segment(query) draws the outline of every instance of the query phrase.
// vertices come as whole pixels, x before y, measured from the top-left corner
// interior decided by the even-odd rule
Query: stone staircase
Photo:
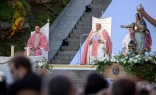
[[[54,64],[52,65],[54,70],[52,74],[54,76],[58,74],[64,75],[68,77],[69,77],[69,78],[72,82],[74,86],[74,87],[79,88],[83,87],[85,82],[86,82],[86,80],[89,74],[94,73],[92,72],[96,72],[96,68],[91,66],[92,65],[81,65],[77,66],[71,65],[62,65]]]
[[[86,81],[88,75],[97,71],[93,70],[56,70],[53,72],[57,73],[57,71],[65,73],[67,73],[73,84],[75,88],[80,88],[84,87],[84,85]]]
[[[102,11],[105,11],[106,9],[109,5],[111,1],[112,0],[92,0],[92,6],[91,4],[92,10],[92,12],[84,12],[83,14],[78,21],[72,30],[69,34],[67,38],[68,38],[69,44],[69,46],[60,46],[59,50],[55,53],[55,55],[51,58],[50,63],[55,64],[69,64],[72,60],[75,55],[79,49],[80,48],[80,36],[83,34],[89,34],[90,30],[91,32],[92,22],[92,16],[97,17],[98,17],[98,18],[102,16]],[[82,41],[81,43],[83,43],[87,37],[83,37],[81,41]]]

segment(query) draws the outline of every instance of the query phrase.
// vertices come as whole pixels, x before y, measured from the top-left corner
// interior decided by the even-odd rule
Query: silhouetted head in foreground
[[[113,83],[112,88],[112,95],[135,95],[136,91],[136,87],[134,82],[130,80],[126,79],[120,79],[118,80],[117,80]]]
[[[6,95],[7,86],[6,81],[6,79],[4,74],[1,70],[0,72],[0,95]]]
[[[26,94],[28,95],[39,95],[41,90],[41,81],[40,77],[33,73],[32,70],[31,63],[29,59],[25,56],[22,54],[16,54],[9,62],[9,66],[11,71],[12,77],[13,75],[14,80],[17,80],[9,86],[7,93],[7,95],[26,95]],[[25,94],[23,93],[27,93]]]
[[[101,90],[109,87],[109,86],[108,82],[104,79],[104,77],[96,73],[93,73],[89,75],[87,79],[87,81],[85,87],[85,92],[84,90],[85,95],[91,94],[95,94]]]
[[[142,89],[139,91],[139,95],[150,95],[149,91],[146,89]]]
[[[32,72],[31,63],[29,59],[23,55],[20,54],[15,56],[9,61],[9,65],[12,76],[14,80],[18,80],[24,77],[28,72]]]
[[[73,93],[73,89],[71,81],[69,80],[70,79],[62,75],[58,75],[54,77],[50,80],[49,86],[48,90],[49,89],[48,91],[48,95],[75,95]]]

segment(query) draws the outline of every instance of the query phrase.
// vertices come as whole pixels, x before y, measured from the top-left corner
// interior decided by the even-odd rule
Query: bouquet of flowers
[[[43,60],[38,61],[36,66],[35,67],[36,71],[43,69],[45,69],[49,71],[50,72],[54,71],[53,70],[53,66],[48,64],[50,63],[45,59],[41,59]]]

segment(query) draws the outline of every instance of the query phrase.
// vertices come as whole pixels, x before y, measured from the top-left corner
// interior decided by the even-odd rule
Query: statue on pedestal
[[[130,39],[131,39],[128,45],[129,52],[130,56],[132,53],[132,55],[136,54],[134,55],[140,54],[144,54],[145,52],[149,52],[151,51],[152,41],[151,37],[150,32],[147,28],[146,22],[144,20],[142,14],[138,11],[136,15],[136,22],[133,23],[129,25],[123,26],[125,25],[121,25],[121,28],[131,28],[132,30],[132,32],[130,34]]]

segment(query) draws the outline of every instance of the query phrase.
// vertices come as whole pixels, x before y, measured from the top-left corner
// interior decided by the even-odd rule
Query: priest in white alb
[[[38,26],[36,26],[35,29],[35,33],[32,35],[31,36],[28,41],[27,46],[29,46],[30,50],[30,56],[37,56],[42,55],[42,49],[46,50],[44,51],[49,51],[49,47],[47,39],[45,35],[40,31],[40,27]]]
[[[127,34],[126,35],[123,40],[122,43],[122,51],[124,55],[127,55],[129,50],[128,49],[128,45],[131,40],[130,35],[130,33]],[[132,31],[130,27],[129,29],[129,33],[130,32]]]
[[[91,30],[91,31],[85,43],[84,51],[82,56],[81,65],[92,64],[94,63],[94,60],[98,60],[99,59],[107,56],[111,56],[112,52],[112,43],[110,38],[106,30],[102,28],[100,23],[96,23],[96,28],[95,30]]]

